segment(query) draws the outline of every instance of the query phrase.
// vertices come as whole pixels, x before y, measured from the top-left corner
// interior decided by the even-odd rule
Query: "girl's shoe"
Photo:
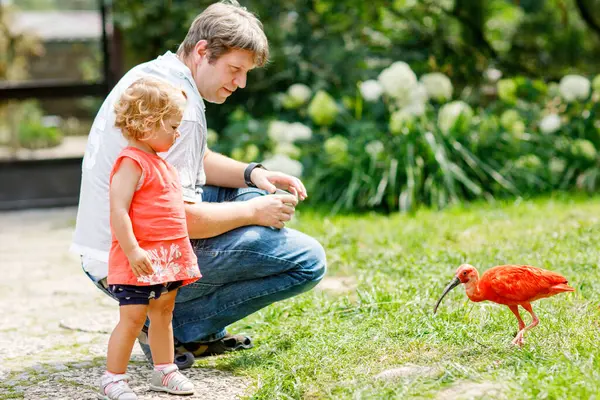
[[[192,382],[182,374],[179,371],[177,365],[173,365],[158,371],[154,370],[151,377],[150,389],[154,391],[159,391],[177,395],[188,395],[194,393],[194,386]]]
[[[129,377],[130,376],[123,374],[111,376],[105,374],[101,379],[101,392],[98,394],[98,398],[104,400],[136,400],[139,398],[128,385]],[[109,390],[106,390],[107,386]]]

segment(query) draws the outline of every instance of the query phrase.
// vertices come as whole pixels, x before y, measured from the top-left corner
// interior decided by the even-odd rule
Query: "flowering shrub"
[[[597,118],[600,110],[600,76],[591,81],[584,76],[566,75],[557,85],[522,77],[502,78],[502,72],[496,69],[487,70],[481,87],[456,94],[451,79],[439,72],[426,73],[420,77],[405,62],[395,62],[380,71],[377,78],[356,83],[356,91],[337,99],[322,88],[315,91],[304,85],[293,85],[277,97],[284,111],[276,118],[257,121],[242,112],[234,113],[224,135],[230,145],[229,154],[243,161],[262,160],[265,166],[304,178],[313,201],[331,203],[334,211],[376,208],[388,210],[411,210],[421,205],[440,207],[470,199],[535,194],[545,191],[571,188],[594,191],[600,182],[600,164],[597,150],[600,145],[600,123]],[[485,97],[487,102],[477,102]]]
[[[452,98],[453,88],[452,84],[449,78],[445,75],[441,73],[430,73],[422,76],[421,81],[423,84],[429,97],[430,98],[440,102],[448,101]]]
[[[572,102],[577,100],[582,101],[586,100],[590,93],[591,84],[589,80],[583,76],[573,75],[565,75],[561,80],[559,86],[560,93],[567,102]]]

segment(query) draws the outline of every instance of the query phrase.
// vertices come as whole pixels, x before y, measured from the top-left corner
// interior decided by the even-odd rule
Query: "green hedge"
[[[377,79],[358,83],[353,97],[335,98],[322,90],[314,91],[306,85],[296,84],[278,96],[281,118],[255,119],[240,109],[231,115],[229,123],[220,135],[212,130],[210,141],[214,148],[241,160],[263,159],[268,167],[304,177],[309,187],[311,200],[333,204],[333,210],[344,209],[351,210],[377,208],[408,211],[419,205],[440,207],[466,200],[516,195],[530,195],[548,191],[569,189],[595,191],[600,181],[600,161],[597,150],[600,146],[600,75],[592,81],[583,76],[569,75],[562,78],[559,84],[519,77],[494,81],[501,73],[493,70],[487,72],[488,81],[456,94],[449,78],[439,73],[417,76],[407,63],[397,62],[382,70]]]

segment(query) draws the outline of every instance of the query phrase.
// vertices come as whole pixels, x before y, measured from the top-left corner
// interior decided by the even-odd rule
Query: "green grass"
[[[600,198],[557,197],[553,198],[492,205],[481,204],[438,212],[421,210],[414,215],[370,215],[328,217],[323,214],[300,210],[295,227],[318,238],[326,248],[329,266],[327,276],[354,277],[358,284],[356,290],[342,294],[314,291],[271,306],[236,324],[235,330],[250,333],[257,343],[254,349],[200,362],[199,367],[211,365],[250,377],[255,383],[248,394],[255,399],[316,398],[403,398],[435,398],[443,390],[466,382],[502,384],[507,398],[588,399],[600,393],[599,319],[600,275]],[[487,302],[476,304],[469,302],[461,285],[445,298],[436,316],[432,315],[433,306],[457,267],[464,262],[473,263],[481,272],[495,265],[513,263],[529,264],[557,271],[566,276],[577,291],[534,302],[534,309],[542,323],[525,336],[526,342],[522,350],[509,345],[517,329],[517,321],[508,308]],[[398,382],[383,382],[373,378],[379,373],[408,363],[441,368],[441,376],[432,378],[420,377]]]

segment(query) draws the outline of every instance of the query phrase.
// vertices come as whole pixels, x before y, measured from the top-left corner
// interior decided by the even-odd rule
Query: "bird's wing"
[[[526,265],[505,265],[492,268],[484,273],[481,279],[488,292],[494,294],[499,298],[515,301],[530,301],[540,295],[549,291],[552,286],[563,283],[567,283],[567,279],[557,273]]]

